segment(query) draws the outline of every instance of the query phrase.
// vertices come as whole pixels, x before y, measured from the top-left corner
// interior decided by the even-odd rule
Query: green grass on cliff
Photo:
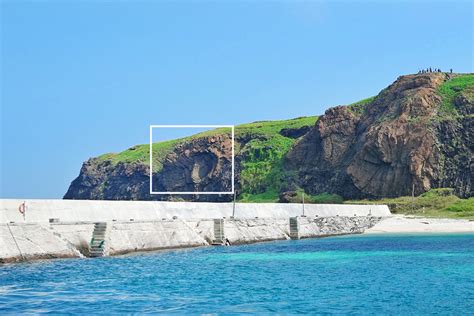
[[[456,111],[454,103],[455,98],[461,93],[464,93],[470,100],[474,100],[474,74],[462,74],[456,76],[452,79],[445,82],[438,88],[438,93],[442,98],[442,103],[441,108],[444,114],[456,114]]]
[[[346,107],[353,113],[358,116],[362,115],[365,111],[367,105],[371,103],[376,97],[377,96],[374,96],[367,98],[351,104]]]
[[[240,135],[245,134],[257,135],[274,136],[279,133],[282,129],[287,128],[295,129],[300,128],[304,126],[313,126],[316,122],[318,118],[317,116],[310,116],[308,117],[301,117],[293,119],[286,120],[266,121],[259,121],[251,123],[246,124],[242,124],[235,127],[235,132]]]
[[[138,163],[142,164],[149,165],[150,156],[149,155],[149,145],[148,144],[144,145],[140,145],[134,146],[126,150],[119,153],[110,153],[102,155],[96,158],[100,161],[108,161],[114,165],[121,163]],[[177,144],[183,141],[183,139],[179,139],[175,140],[172,140],[156,143],[153,144],[153,164],[154,172],[161,170],[162,165],[162,161],[168,153],[170,153]]]
[[[319,117],[313,116],[311,117],[303,117],[287,120],[267,121],[263,121],[239,125],[235,126],[235,134],[236,138],[240,136],[248,136],[254,139],[247,143],[245,148],[241,148],[236,144],[236,154],[243,153],[249,158],[244,164],[242,172],[242,180],[252,188],[245,193],[252,194],[265,192],[264,188],[270,183],[274,186],[272,181],[277,180],[281,167],[281,160],[291,147],[295,140],[278,134],[283,128],[299,128],[305,126],[313,126]],[[218,128],[183,138],[161,142],[153,143],[153,172],[161,171],[163,159],[179,144],[194,139],[225,133],[230,133],[230,128]],[[149,144],[135,146],[119,153],[108,153],[95,158],[100,161],[108,161],[114,165],[121,163],[137,163],[149,165]],[[268,190],[275,189],[269,187]]]
[[[461,199],[454,195],[452,189],[444,188],[442,189],[433,189],[414,198],[407,196],[395,198],[387,198],[379,200],[367,200],[347,201],[344,203],[353,204],[384,204],[388,205],[392,213],[397,214],[404,214],[430,217],[451,218],[455,218],[474,219],[474,197],[466,199]]]
[[[243,137],[248,137],[252,139],[241,148],[237,148],[236,153],[242,157],[240,178],[242,189],[242,193],[241,200],[251,202],[274,202],[278,200],[278,193],[282,185],[285,185],[285,174],[283,170],[283,159],[295,142],[297,140],[280,135],[280,131],[285,128],[295,129],[307,126],[314,126],[318,118],[314,116],[312,117],[303,117],[289,120],[273,121],[263,121],[240,125],[236,126],[236,135]]]
[[[293,144],[294,140],[277,134],[264,139],[253,139],[249,142],[241,149],[240,154],[243,159],[241,163],[242,170],[240,176],[243,193],[254,194],[277,191],[278,192],[282,183],[281,177],[283,173],[282,160]]]

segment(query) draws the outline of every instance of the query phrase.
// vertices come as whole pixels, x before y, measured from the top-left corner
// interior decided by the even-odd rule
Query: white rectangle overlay
[[[150,125],[149,129],[150,145],[149,151],[150,153],[150,179],[149,183],[150,185],[150,194],[173,194],[177,195],[203,194],[211,194],[215,195],[224,194],[234,194],[235,190],[234,185],[234,170],[235,165],[234,152],[234,125]],[[153,171],[152,172],[153,160],[152,148],[153,142],[153,128],[231,128],[231,140],[232,144],[231,161],[232,177],[231,186],[232,190],[228,192],[184,192],[180,191],[176,192],[161,192],[153,191],[152,181],[152,177]]]

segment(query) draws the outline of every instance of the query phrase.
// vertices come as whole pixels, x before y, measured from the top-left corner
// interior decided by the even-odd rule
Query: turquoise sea
[[[294,241],[281,241],[230,247],[214,247],[138,254],[127,256],[96,259],[64,259],[0,266],[0,313],[5,314],[30,313],[101,313],[105,314],[126,313],[217,313],[221,314],[244,313],[370,314],[415,315],[435,314],[452,315],[474,315],[474,234],[451,234],[447,235],[361,235]]]

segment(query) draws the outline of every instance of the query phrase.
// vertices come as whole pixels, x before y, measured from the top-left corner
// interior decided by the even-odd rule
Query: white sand
[[[442,233],[470,232],[474,233],[474,221],[457,219],[428,218],[400,215],[393,215],[395,216],[387,217],[373,227],[365,231],[365,233],[421,233],[425,232]]]

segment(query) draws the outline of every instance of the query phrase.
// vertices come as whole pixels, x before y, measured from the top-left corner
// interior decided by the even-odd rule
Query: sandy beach
[[[400,215],[395,215],[384,219],[371,228],[364,232],[368,234],[379,233],[421,233],[425,232],[442,233],[454,233],[469,232],[474,233],[474,221],[459,219],[431,218]]]

